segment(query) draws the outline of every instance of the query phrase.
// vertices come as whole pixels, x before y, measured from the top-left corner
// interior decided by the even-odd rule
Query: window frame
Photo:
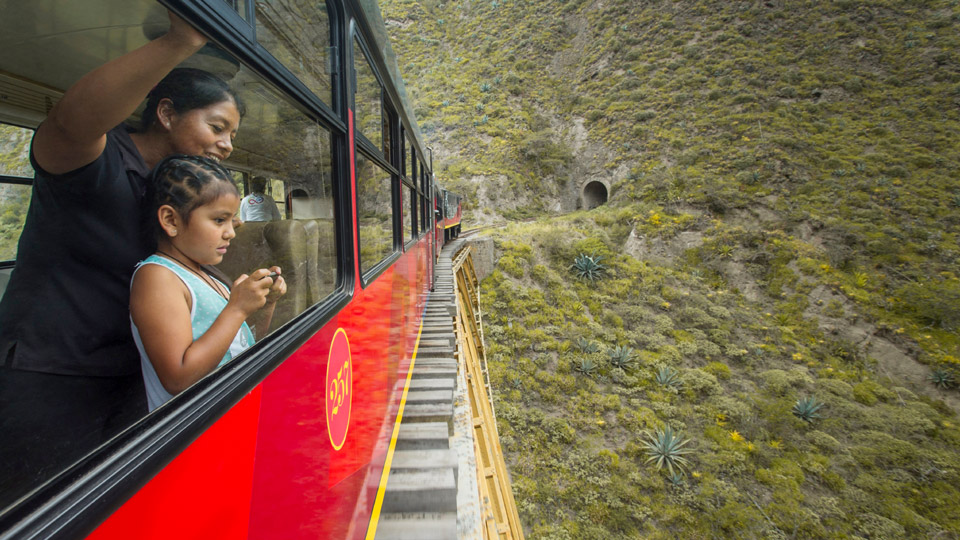
[[[402,240],[398,238],[398,231],[400,226],[398,216],[398,210],[401,204],[397,199],[400,195],[398,185],[396,172],[391,170],[381,156],[370,156],[366,150],[358,147],[356,161],[361,155],[366,159],[370,160],[373,164],[389,174],[390,178],[392,233],[391,251],[367,269],[363,269],[362,260],[358,261],[361,287],[365,288],[375,281],[383,273],[398,259],[401,253],[400,244]],[[359,207],[358,207],[357,218],[354,226],[358,257],[362,248],[360,232]],[[355,181],[354,186],[359,194],[359,189]]]

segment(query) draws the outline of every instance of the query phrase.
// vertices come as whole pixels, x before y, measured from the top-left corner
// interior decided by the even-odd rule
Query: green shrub
[[[721,362],[714,361],[709,363],[701,369],[704,371],[713,375],[719,380],[729,380],[731,377],[731,372],[729,367],[725,364]]]

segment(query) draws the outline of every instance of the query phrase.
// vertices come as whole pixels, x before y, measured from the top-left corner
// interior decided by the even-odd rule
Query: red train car
[[[437,185],[435,192],[436,210],[436,218],[438,233],[438,237],[444,243],[458,237],[461,231],[462,211],[462,197]]]
[[[7,2],[0,23],[0,214],[19,216],[29,201],[32,173],[24,151],[34,130],[63,91],[86,72],[165,33],[169,8],[209,37],[209,44],[184,64],[218,73],[240,94],[248,108],[227,166],[244,194],[255,176],[264,177],[283,219],[240,226],[220,269],[231,277],[271,263],[282,265],[289,292],[278,304],[270,334],[246,352],[104,442],[77,441],[51,468],[29,472],[29,482],[4,483],[0,501],[0,538],[313,538],[352,539],[365,537],[373,520],[384,464],[392,440],[400,398],[419,339],[418,332],[441,240],[432,230],[459,232],[459,202],[437,201],[426,149],[405,93],[378,8],[373,0],[250,2],[242,0],[91,0],[83,2]],[[0,251],[0,285],[5,285],[16,258],[16,236],[7,225]],[[443,222],[436,222],[431,207],[444,209]]]

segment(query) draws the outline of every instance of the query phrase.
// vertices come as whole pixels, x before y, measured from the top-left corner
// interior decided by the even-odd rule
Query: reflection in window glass
[[[356,166],[357,198],[357,209],[359,232],[360,264],[361,273],[365,273],[393,251],[393,209],[391,183],[391,175],[361,153],[358,153]]]
[[[231,177],[239,192],[242,198],[248,194],[248,190],[245,186],[245,174],[239,171],[231,170]]]
[[[393,131],[391,123],[392,116],[389,112],[383,116],[383,151],[385,159],[399,169],[401,164],[398,162],[394,162],[392,158],[392,135]]]
[[[360,45],[355,42],[354,53],[354,59],[357,85],[355,99],[356,130],[367,138],[377,149],[382,149],[381,122],[382,111],[381,106],[381,87]]]
[[[330,20],[325,3],[312,0],[257,0],[256,5],[256,27],[257,41],[293,73],[315,94],[327,104],[332,104],[332,87],[328,64],[329,48],[331,43]]]
[[[223,0],[227,4],[243,17],[246,18],[247,10],[247,0]]]
[[[412,230],[413,216],[411,202],[411,195],[412,189],[405,184],[401,184],[402,202],[401,208],[403,221],[402,232],[404,244],[412,238]]]
[[[402,159],[403,159],[403,175],[408,178],[413,178],[411,169],[413,161],[411,155],[411,148],[409,142],[405,138],[404,143],[404,147]]]
[[[333,292],[336,280],[336,248],[332,191],[333,181],[332,136],[328,130],[296,109],[290,101],[248,71],[242,70],[231,83],[240,93],[248,110],[234,144],[234,151],[225,165],[247,171],[247,189],[251,189],[250,182],[259,177],[266,181],[266,194],[272,197],[280,210],[281,220],[247,221],[239,229],[219,267],[233,280],[241,274],[276,265],[281,267],[288,291],[278,302],[270,328],[275,329]],[[242,182],[242,175],[234,176]]]

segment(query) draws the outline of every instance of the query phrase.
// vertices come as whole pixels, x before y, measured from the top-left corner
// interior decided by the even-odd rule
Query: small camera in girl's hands
[[[276,272],[270,272],[266,277],[272,278],[276,278],[279,274]]]

